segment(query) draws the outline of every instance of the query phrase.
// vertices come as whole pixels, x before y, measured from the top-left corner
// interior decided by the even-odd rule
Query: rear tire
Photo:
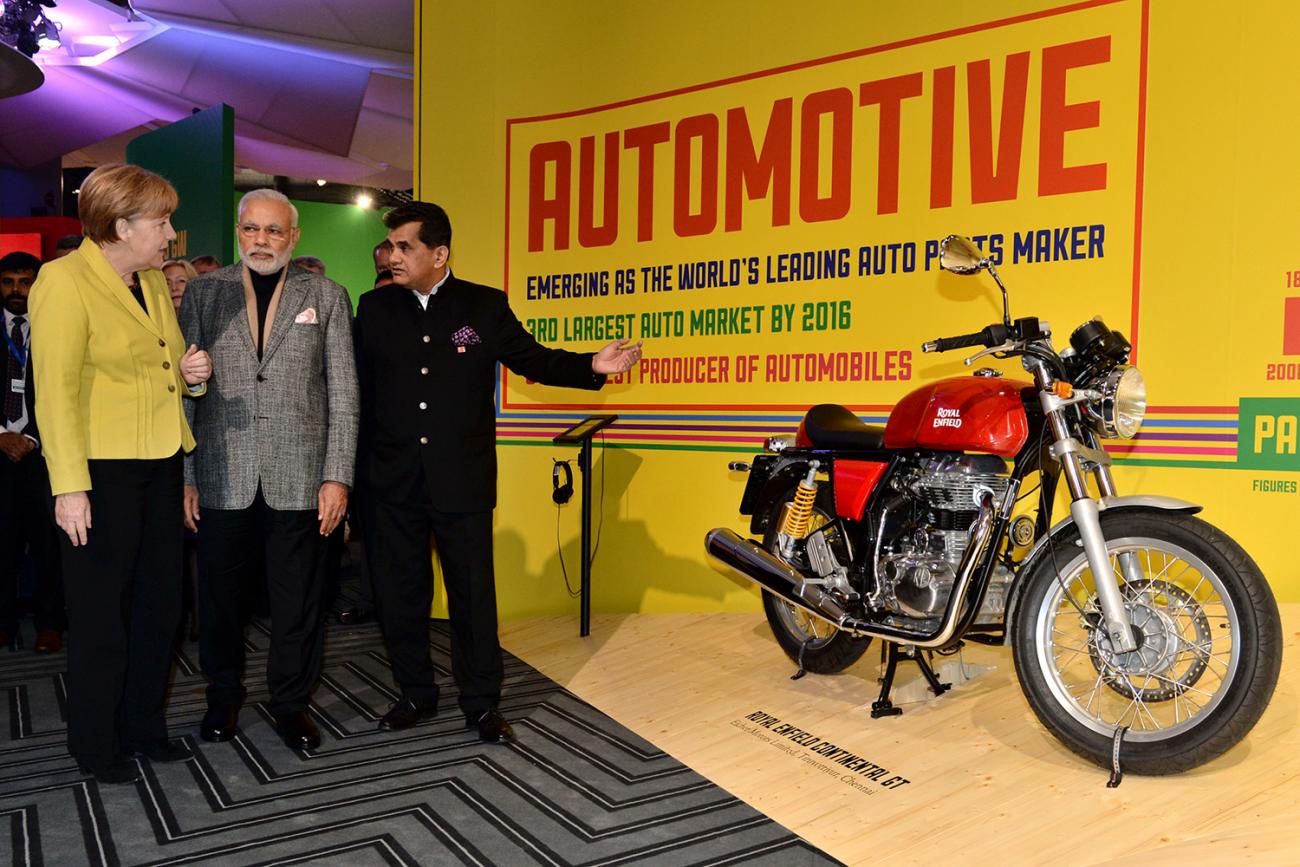
[[[765,591],[763,595],[763,606],[770,627],[778,643],[790,659],[807,671],[818,674],[834,674],[848,668],[864,654],[871,642],[871,637],[856,637]],[[777,551],[777,538],[781,528],[785,506],[793,499],[797,486],[793,486],[773,502],[764,543],[765,550],[801,570],[809,568],[799,553],[794,561],[787,560]],[[815,529],[834,519],[830,490],[824,485],[819,487],[810,528]]]

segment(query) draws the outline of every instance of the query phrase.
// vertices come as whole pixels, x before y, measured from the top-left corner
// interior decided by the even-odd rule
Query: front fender
[[[1156,495],[1132,495],[1128,496],[1103,497],[1097,502],[1102,513],[1127,510],[1150,509],[1195,514],[1201,511],[1203,507],[1197,504],[1171,497]],[[1022,562],[1017,572],[1018,576],[1026,575],[1036,565],[1036,561],[1046,546],[1074,524],[1073,516],[1068,515],[1052,527],[1049,533],[1037,540]],[[1008,602],[1004,623],[1008,625],[1006,641],[1010,642],[1010,629],[1024,584],[1022,580],[1016,580]]]

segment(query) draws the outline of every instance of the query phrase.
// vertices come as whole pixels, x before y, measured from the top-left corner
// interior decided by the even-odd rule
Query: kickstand
[[[885,666],[885,673],[881,680],[881,691],[878,699],[872,703],[871,714],[872,719],[887,716],[901,715],[902,709],[894,706],[889,697],[899,661],[911,661],[917,665],[933,693],[938,697],[951,688],[951,684],[940,682],[922,651],[914,647],[907,648],[892,642],[882,642],[882,662]]]
[[[1120,762],[1120,755],[1123,739],[1129,728],[1128,726],[1116,727],[1113,737],[1112,752],[1112,772],[1107,783],[1107,788],[1117,788],[1123,780],[1123,773]]]
[[[815,640],[815,636],[809,636],[800,644],[797,661],[798,665],[798,669],[795,674],[790,677],[791,681],[800,679],[806,675],[803,659],[807,647]]]

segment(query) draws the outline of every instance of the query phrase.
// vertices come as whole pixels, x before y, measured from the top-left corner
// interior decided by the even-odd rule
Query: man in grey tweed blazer
[[[185,524],[198,532],[200,664],[208,679],[208,709],[199,730],[207,741],[225,741],[235,735],[239,707],[244,699],[242,594],[259,562],[265,565],[272,630],[267,669],[271,713],[283,742],[295,749],[318,747],[321,736],[305,712],[320,669],[323,638],[321,613],[323,540],[343,518],[353,477],[359,413],[357,381],[353,356],[351,303],[343,286],[289,263],[298,238],[297,211],[283,194],[257,189],[241,198],[237,228],[241,262],[201,276],[188,286],[179,316],[187,340],[207,350],[214,366],[206,396],[186,404],[198,447],[185,461]]]

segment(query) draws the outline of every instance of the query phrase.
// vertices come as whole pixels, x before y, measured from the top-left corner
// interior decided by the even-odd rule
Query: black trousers
[[[36,630],[61,630],[65,627],[64,596],[59,568],[57,528],[51,519],[48,508],[50,489],[44,457],[34,451],[16,464],[0,455],[0,632],[15,633],[17,625],[16,605],[24,551],[30,552],[35,574],[33,612]]]
[[[323,643],[321,559],[324,547],[316,510],[276,510],[267,505],[260,487],[251,506],[241,510],[202,508],[199,526],[199,582],[200,662],[203,673],[211,680],[206,692],[209,704],[239,706],[247,694],[242,682],[244,663],[244,591],[259,561],[264,561],[271,621],[271,638],[266,673],[270,696],[268,710],[275,715],[305,710],[320,672]]]
[[[58,531],[68,612],[68,752],[82,761],[109,760],[131,746],[165,739],[164,703],[172,657],[172,646],[180,611],[182,464],[180,453],[170,458],[153,460],[89,460],[91,523],[86,546],[73,547],[65,532]]]
[[[460,692],[459,704],[464,713],[475,716],[498,705],[503,677],[503,661],[498,639],[492,544],[492,512],[451,513],[436,511],[431,504],[387,503],[370,492],[362,500],[365,548],[376,599],[378,617],[390,653],[393,675],[404,696],[424,706],[436,703],[438,695],[430,653],[429,618],[433,589],[430,537],[434,536],[447,590],[451,632],[452,673]]]

